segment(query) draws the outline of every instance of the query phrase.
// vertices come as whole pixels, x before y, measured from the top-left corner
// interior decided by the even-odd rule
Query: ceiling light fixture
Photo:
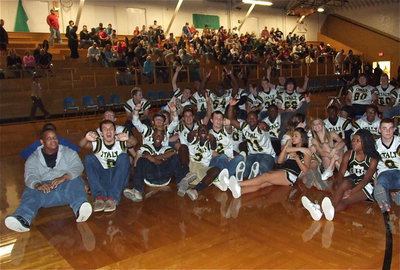
[[[258,5],[271,6],[273,5],[273,3],[269,1],[265,1],[251,0],[242,0],[243,3],[248,4],[254,4]]]
[[[319,7],[317,10],[317,12],[320,12],[321,13],[325,11],[323,7]]]

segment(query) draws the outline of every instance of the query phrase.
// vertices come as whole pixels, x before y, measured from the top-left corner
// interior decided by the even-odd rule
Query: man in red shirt
[[[56,14],[54,9],[51,9],[50,12],[52,13],[47,16],[47,24],[49,25],[50,29],[50,45],[53,46],[54,44],[54,36],[56,36],[58,41],[58,43],[62,43],[61,35],[60,35],[58,18]]]

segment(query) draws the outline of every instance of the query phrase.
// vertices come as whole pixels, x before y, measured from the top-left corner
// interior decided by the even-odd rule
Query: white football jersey
[[[212,149],[211,144],[208,140],[203,144],[201,144],[200,139],[196,137],[192,140],[194,141],[188,143],[190,158],[192,161],[199,162],[208,167],[210,163],[214,150]]]
[[[202,95],[200,95],[197,91],[192,95],[191,99],[191,103],[197,106],[197,112],[203,112],[207,111],[207,106],[206,97]],[[208,95],[210,91],[207,89],[206,91]]]
[[[126,153],[127,151],[126,145],[126,141],[119,141],[115,140],[114,144],[110,146],[105,145],[104,140],[100,137],[98,137],[92,144],[92,149],[94,153],[94,154],[101,164],[104,169],[114,168],[116,165],[116,161],[118,157],[121,153]]]
[[[391,97],[391,93],[395,88],[394,86],[389,84],[387,88],[383,89],[381,85],[378,85],[376,88],[376,93],[378,97],[378,104],[384,106],[388,105],[390,102]]]
[[[286,92],[282,93],[284,94],[279,95],[276,101],[277,101],[277,104],[281,104],[283,110],[290,109],[296,110],[300,108],[301,104],[305,101],[304,98],[304,96],[296,92],[289,94]]]
[[[272,88],[268,93],[264,91],[261,91],[259,92],[257,97],[259,101],[259,103],[263,105],[262,111],[267,111],[268,107],[271,105],[276,103],[276,99],[278,98],[278,93],[276,89]]]
[[[220,131],[216,131],[212,128],[209,133],[215,137],[217,143],[217,147],[216,151],[220,154],[224,154],[231,158],[233,158],[234,157],[233,152],[233,144],[232,135],[228,133],[225,129],[226,128],[222,128]]]
[[[352,124],[350,120],[340,117],[338,117],[338,119],[336,123],[331,123],[328,118],[324,120],[324,124],[326,128],[329,132],[333,132],[337,133],[343,140],[345,137],[345,131],[351,130],[352,128]]]
[[[210,94],[210,97],[212,101],[213,105],[213,111],[219,111],[223,113],[225,113],[226,108],[229,104],[230,99],[232,98],[231,95],[232,92],[230,88],[229,90],[226,90],[224,95],[220,97],[219,97],[213,93]]]
[[[270,138],[268,131],[264,131],[262,130],[257,126],[253,129],[251,129],[249,125],[246,123],[242,123],[241,125],[241,129],[243,133],[243,136],[246,140],[248,144],[248,152],[249,154],[264,153],[268,154],[274,157],[276,155],[271,143]]]
[[[131,113],[133,112],[136,105],[134,102],[133,98],[131,98],[124,104],[123,105],[126,111]],[[142,100],[142,104],[143,104],[139,112],[139,116],[142,116],[146,110],[150,109],[151,105],[151,103],[147,100],[143,98]]]
[[[161,145],[161,147],[157,149],[153,144],[143,144],[140,149],[141,154],[142,153],[146,153],[146,152],[150,154],[151,155],[161,155],[170,152],[174,152],[174,149],[169,146]]]
[[[395,102],[393,106],[400,106],[400,88],[398,88],[393,90],[392,89],[391,96],[393,98],[395,98]]]
[[[366,118],[367,117],[362,117],[354,122],[353,127],[354,134],[357,130],[361,129],[365,129],[371,132],[371,134],[380,136],[380,134],[378,130],[380,125],[381,119],[380,120],[377,116],[373,122],[368,122]]]
[[[378,175],[383,172],[389,170],[400,170],[400,137],[395,135],[392,142],[389,146],[384,145],[381,138],[379,138],[376,142],[376,148],[378,152],[381,156],[381,159],[378,164]]]
[[[372,103],[372,94],[377,90],[372,86],[368,85],[364,86],[363,87],[357,84],[352,87],[348,90],[352,95],[351,103],[353,104],[364,105],[368,105]]]
[[[238,153],[240,152],[239,148],[239,144],[243,142],[243,134],[241,130],[234,127],[232,127],[232,134],[233,150]],[[238,119],[237,121],[241,124],[245,122],[244,120]]]
[[[179,139],[181,144],[187,144],[187,137],[190,132],[198,129],[200,123],[194,122],[192,128],[187,127],[184,123],[180,123],[177,128],[177,132],[179,135]]]
[[[275,138],[277,139],[279,135],[281,129],[280,129],[282,124],[281,121],[281,116],[279,113],[278,115],[274,121],[272,122],[269,117],[267,117],[262,121],[265,122],[269,127],[269,131],[268,131],[271,137],[271,138]]]

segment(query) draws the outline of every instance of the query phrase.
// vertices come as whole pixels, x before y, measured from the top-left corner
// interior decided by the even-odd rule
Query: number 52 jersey
[[[381,158],[381,159],[378,164],[378,175],[383,172],[388,170],[392,170],[394,169],[399,170],[400,168],[400,137],[398,136],[394,136],[393,140],[389,146],[385,146],[383,143],[381,138],[376,141],[376,147],[379,154],[380,152]]]

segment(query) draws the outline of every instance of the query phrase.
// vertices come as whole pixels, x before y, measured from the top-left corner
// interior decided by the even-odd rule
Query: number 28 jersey
[[[376,147],[379,154],[380,152],[381,158],[381,159],[378,164],[378,175],[383,172],[389,170],[394,170],[392,169],[400,170],[400,137],[398,136],[394,136],[393,140],[389,146],[384,145],[381,138],[376,141]]]

